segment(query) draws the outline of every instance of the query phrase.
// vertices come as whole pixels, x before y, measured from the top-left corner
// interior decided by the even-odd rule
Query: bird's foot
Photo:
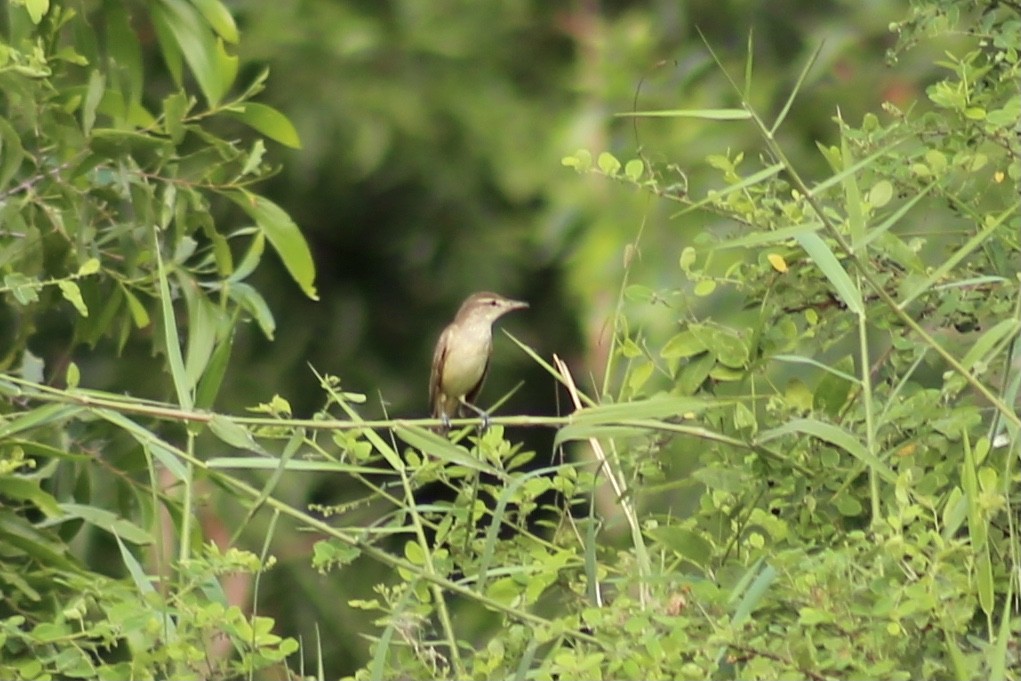
[[[445,433],[449,431],[451,427],[450,419],[447,414],[443,413],[440,418],[441,422],[440,428],[442,433]]]
[[[461,400],[462,405],[472,411],[481,418],[480,433],[488,430],[490,423],[490,415],[485,411],[463,399]]]

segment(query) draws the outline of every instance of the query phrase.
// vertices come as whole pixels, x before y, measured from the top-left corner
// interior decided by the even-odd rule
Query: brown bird
[[[430,381],[430,403],[433,417],[442,419],[445,425],[440,430],[444,433],[448,428],[449,419],[465,413],[465,407],[487,419],[487,414],[474,405],[487,374],[492,351],[492,325],[500,317],[509,312],[529,307],[527,303],[508,299],[492,292],[479,292],[468,297],[461,306],[452,323],[445,328],[438,340],[434,353]]]

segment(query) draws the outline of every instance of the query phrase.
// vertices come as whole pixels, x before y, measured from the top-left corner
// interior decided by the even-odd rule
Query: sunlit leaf
[[[315,274],[314,263],[307,242],[298,227],[282,209],[274,203],[263,197],[242,191],[233,191],[226,194],[251,216],[277,252],[291,276],[298,283],[305,295],[314,300],[319,300],[314,284]]]

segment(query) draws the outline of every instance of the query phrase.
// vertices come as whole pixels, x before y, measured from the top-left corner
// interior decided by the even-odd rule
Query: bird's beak
[[[507,310],[516,310],[529,308],[529,303],[521,301],[509,300],[507,302]]]

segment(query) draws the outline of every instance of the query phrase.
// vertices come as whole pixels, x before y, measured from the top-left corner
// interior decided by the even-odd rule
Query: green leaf
[[[138,298],[127,288],[121,283],[121,290],[125,296],[132,319],[136,327],[140,329],[147,327],[151,322],[148,312]]]
[[[708,348],[702,333],[698,333],[691,329],[688,329],[677,334],[668,340],[664,345],[660,352],[661,357],[665,359],[673,359],[690,357],[705,352]]]
[[[252,315],[264,335],[270,340],[274,339],[275,327],[275,320],[264,298],[255,288],[243,282],[235,282],[227,290],[229,297],[239,303],[245,311]]]
[[[221,318],[224,312],[208,300],[198,286],[197,282],[187,273],[177,269],[176,273],[180,290],[184,296],[188,317],[187,346],[184,361],[185,372],[190,390],[194,390],[204,373],[216,345]]]
[[[291,148],[300,149],[301,143],[297,131],[289,119],[283,114],[274,108],[264,104],[248,102],[236,105],[224,110],[224,113],[234,116],[247,125],[270,138]]]
[[[748,570],[731,595],[731,602],[740,595],[739,600],[732,616],[732,623],[736,626],[742,625],[766,595],[770,586],[778,575],[777,570],[770,565],[764,564],[761,560]],[[749,584],[748,578],[754,577]]]
[[[165,97],[163,101],[163,126],[166,133],[175,144],[180,144],[185,137],[186,129],[183,122],[192,105],[192,99],[182,90]]]
[[[41,489],[39,480],[17,475],[1,475],[0,480],[0,497],[7,501],[27,502],[33,505],[47,517],[53,518],[61,515],[60,507],[56,499],[49,493]]]
[[[0,118],[0,187],[6,187],[18,171],[25,155],[20,136],[6,118]]]
[[[103,408],[96,408],[91,410],[99,416],[126,431],[140,444],[144,447],[179,481],[189,480],[188,472],[177,453],[172,446],[162,441],[159,437],[118,412]]]
[[[805,251],[812,259],[833,286],[836,292],[848,309],[859,315],[864,314],[864,308],[860,292],[851,280],[849,275],[823,240],[815,232],[805,231],[795,235],[796,239]]]
[[[393,430],[401,440],[425,454],[445,462],[465,467],[469,469],[493,475],[498,473],[491,465],[472,455],[463,447],[454,444],[447,439],[431,431],[418,427],[399,425]]]
[[[297,459],[292,459],[284,461],[275,457],[265,456],[231,456],[227,457],[215,457],[208,460],[205,464],[212,469],[224,469],[253,470],[257,471],[281,469],[294,472],[307,472],[341,474],[370,475],[378,475],[382,472],[378,467],[354,465],[335,461],[328,461]]]
[[[75,282],[68,280],[59,280],[57,284],[64,298],[73,304],[79,314],[83,317],[89,317],[89,311],[82,297],[81,290]]]
[[[202,15],[219,37],[230,43],[235,44],[239,42],[239,34],[233,17],[225,6],[218,0],[190,0],[198,8]]]
[[[717,289],[717,282],[712,279],[702,279],[696,283],[693,290],[694,295],[698,297],[705,297],[710,295]]]
[[[964,458],[961,474],[962,486],[967,503],[968,529],[972,547],[975,552],[983,551],[987,548],[988,532],[988,525],[986,519],[986,515],[983,511],[974,452],[972,448],[966,431],[963,432]]]
[[[80,385],[80,370],[78,365],[73,361],[68,362],[65,378],[65,381],[69,390],[74,390]]]
[[[1003,319],[982,335],[972,346],[959,362],[969,371],[974,369],[977,363],[988,360],[987,355],[1003,342],[1016,336],[1021,326],[1021,321],[1014,319]]]
[[[255,269],[261,260],[265,245],[265,234],[261,231],[256,231],[248,248],[240,260],[235,266],[233,271],[227,279],[232,282],[240,282],[247,278]]]
[[[226,338],[218,342],[197,387],[195,402],[198,409],[211,409],[223,381],[232,352],[234,339],[233,330],[231,330]]]
[[[138,37],[131,25],[131,19],[123,3],[107,1],[103,5],[103,14],[106,24],[106,46],[111,64],[109,76],[111,80],[111,87],[116,88],[121,96],[121,107],[115,117],[122,119],[129,118],[131,110],[139,106],[143,92],[143,71],[141,50]]]
[[[182,57],[188,65],[209,105],[216,106],[233,84],[233,78],[229,66],[224,63],[218,41],[197,9],[185,0],[159,0],[153,5],[152,16],[164,52],[173,73],[174,67],[169,63]],[[175,79],[180,85],[180,79],[178,75]]]
[[[887,180],[880,180],[868,191],[867,200],[870,206],[874,208],[880,208],[886,205],[893,197],[893,186],[891,182]]]
[[[967,498],[960,487],[954,486],[950,491],[944,504],[941,516],[943,523],[942,535],[944,539],[948,540],[955,536],[968,514],[968,503]]]
[[[227,192],[228,196],[252,217],[277,252],[291,276],[298,283],[305,295],[313,300],[319,300],[314,284],[315,274],[314,263],[308,245],[296,224],[291,219],[279,206],[265,198],[242,190]]]
[[[841,125],[841,160],[843,173],[840,181],[844,191],[844,202],[847,212],[847,218],[850,234],[852,247],[856,250],[860,248],[866,233],[865,208],[855,174],[851,169],[855,164],[855,159],[848,140],[848,131],[838,113],[838,118]],[[831,277],[827,272],[827,278]]]
[[[77,272],[78,276],[88,276],[99,272],[101,266],[100,261],[96,258],[90,258],[81,264]]]
[[[567,167],[573,168],[579,172],[587,172],[591,167],[592,160],[591,153],[585,149],[580,149],[572,156],[566,156],[561,159],[561,164]]]
[[[859,499],[847,493],[838,494],[834,499],[834,503],[838,511],[842,516],[849,517],[856,517],[864,514],[864,508]]]
[[[608,152],[603,152],[599,155],[597,163],[601,171],[610,176],[614,176],[619,172],[621,165],[618,159]]]
[[[747,344],[739,334],[729,329],[709,326],[703,328],[704,333],[708,335],[707,346],[716,357],[718,362],[728,367],[738,369],[746,366],[750,355],[750,350]]]
[[[240,61],[237,56],[228,53],[223,40],[218,38],[215,43],[214,56],[218,75],[221,83],[222,91],[221,97],[228,92],[236,80],[238,74]]]
[[[994,582],[988,544],[983,548],[979,550],[976,563],[976,587],[980,606],[987,617],[991,617],[995,606],[996,588]]]
[[[53,403],[35,408],[0,424],[0,440],[5,440],[25,431],[62,422],[72,418],[78,414],[82,408],[76,406]]]
[[[706,352],[691,359],[681,368],[677,375],[676,381],[678,389],[682,395],[693,395],[710,375],[716,366],[716,359],[713,354]]]
[[[31,20],[34,24],[38,25],[49,10],[49,0],[24,0],[24,5],[28,13]]]
[[[813,404],[829,414],[835,417],[840,413],[850,394],[852,387],[858,382],[854,379],[850,380],[843,377],[854,370],[854,361],[850,355],[846,355],[835,362],[831,362],[832,370],[825,373],[817,385],[814,393]]]
[[[719,466],[709,466],[692,472],[692,477],[710,489],[731,493],[737,493],[748,488],[750,477],[745,469],[739,468],[730,468]]]
[[[92,71],[90,74],[84,103],[82,110],[82,127],[86,137],[90,134],[95,122],[96,116],[96,110],[103,96],[105,88],[105,79],[102,73],[98,71]]]
[[[844,450],[860,461],[873,469],[888,482],[896,484],[897,476],[893,471],[874,454],[867,449],[863,444],[848,432],[838,426],[813,419],[795,419],[783,425],[760,434],[757,443],[762,444],[782,436],[793,433],[802,433],[830,443]]]
[[[661,526],[647,531],[646,533],[665,547],[682,557],[701,567],[709,565],[713,556],[713,547],[712,543],[697,533],[689,530],[674,526]]]
[[[631,181],[636,182],[640,180],[645,170],[644,162],[639,159],[631,159],[625,166],[625,174]]]
[[[210,431],[218,438],[229,445],[238,449],[250,450],[258,452],[264,451],[248,430],[244,427],[227,418],[220,415],[213,415],[209,422]]]
[[[1016,201],[997,214],[990,213],[985,222],[982,229],[974,234],[959,248],[951,255],[943,259],[939,266],[933,269],[925,280],[912,288],[904,297],[898,305],[899,309],[903,309],[918,296],[926,292],[935,282],[943,280],[949,272],[976,249],[988,247],[990,235],[997,231],[1004,222],[1014,216],[1021,202]]]
[[[147,531],[112,512],[96,507],[71,503],[61,503],[60,508],[68,516],[82,519],[88,523],[135,544],[141,545],[153,543],[154,539]]]
[[[721,121],[732,120],[750,120],[751,114],[743,109],[706,109],[702,110],[696,109],[692,110],[686,109],[674,109],[672,110],[660,110],[628,112],[615,114],[619,117],[658,117],[681,118],[692,118]]]
[[[616,404],[610,403],[585,408],[575,411],[571,416],[572,423],[595,425],[619,423],[623,421],[674,418],[689,418],[703,411],[709,404],[703,399],[690,397],[658,396],[643,400]]]
[[[692,246],[687,246],[682,249],[681,255],[679,258],[679,267],[687,274],[691,274],[691,270],[697,258],[697,252]]]
[[[649,435],[649,428],[642,426],[620,425],[611,424],[607,425],[582,423],[580,424],[571,424],[563,427],[558,430],[554,440],[554,448],[566,442],[585,440],[592,438],[601,439],[622,439]]]
[[[171,375],[178,399],[178,403],[184,410],[189,411],[193,408],[192,384],[188,380],[181,351],[181,344],[169,286],[167,273],[163,261],[158,240],[158,235],[153,235],[157,237],[154,242],[157,261],[158,288],[160,296],[164,343]]]
[[[76,571],[78,567],[67,556],[67,546],[52,540],[50,533],[44,533],[26,523],[24,519],[8,513],[0,514],[0,543],[9,549],[17,549],[43,566],[48,570],[57,569]]]
[[[36,302],[40,299],[38,291],[40,283],[18,272],[15,272],[4,275],[3,281],[4,286],[9,289],[11,293],[18,302],[23,305]]]

